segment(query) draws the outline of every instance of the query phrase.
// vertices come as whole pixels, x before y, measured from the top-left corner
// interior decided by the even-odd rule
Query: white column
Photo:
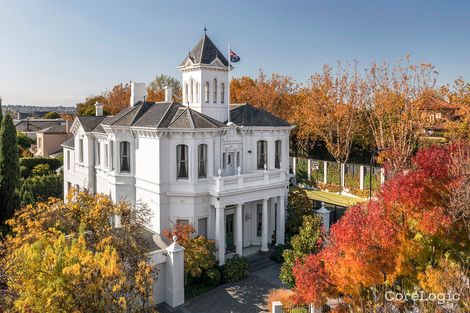
[[[262,206],[262,234],[261,251],[265,252],[269,251],[268,246],[268,199],[263,199]]]
[[[324,161],[324,172],[323,183],[326,184],[327,182],[327,175],[328,171],[327,166],[328,168],[328,162],[326,161]]]
[[[345,163],[340,163],[340,184],[342,188],[342,190],[345,186]]]
[[[217,204],[215,210],[216,210],[215,227],[216,228],[215,232],[216,240],[218,248],[218,255],[219,265],[223,265],[225,262],[225,208],[219,204]]]
[[[236,254],[241,255],[239,256],[243,255],[243,205],[244,204],[241,203],[237,204],[236,213]]]
[[[173,238],[174,242],[169,246],[166,249],[168,255],[166,263],[166,268],[165,283],[166,287],[165,294],[165,300],[171,307],[175,307],[180,305],[184,303],[184,248],[177,243],[177,238],[175,235]]]
[[[364,188],[364,166],[362,165],[360,165],[360,170],[359,168],[360,174],[359,172],[360,184],[360,190],[363,190]]]
[[[311,159],[308,159],[308,174],[307,172],[308,176],[308,180],[311,180]]]
[[[277,215],[276,236],[276,243],[277,245],[282,244],[284,244],[285,238],[285,198],[284,196],[280,196],[278,197],[277,198]]]
[[[317,213],[322,217],[323,223],[327,232],[329,229],[330,211],[325,208],[324,206],[324,202],[322,202],[321,205],[322,205],[320,209],[316,210]]]

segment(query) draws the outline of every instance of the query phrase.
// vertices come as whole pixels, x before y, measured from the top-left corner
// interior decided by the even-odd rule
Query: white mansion
[[[191,223],[198,233],[216,241],[218,263],[224,264],[227,252],[243,255],[245,247],[259,246],[261,251],[267,251],[269,244],[284,244],[285,212],[288,191],[289,135],[292,126],[270,113],[247,104],[228,106],[229,62],[206,34],[177,68],[182,72],[183,92],[183,104],[174,102],[171,89],[167,88],[165,102],[145,102],[146,88],[143,83],[132,83],[130,106],[113,116],[103,116],[102,104],[96,104],[96,116],[76,117],[70,129],[74,136],[64,144],[64,195],[72,187],[109,195],[113,200],[142,201],[152,209],[152,224],[147,226],[157,233],[177,223]]]

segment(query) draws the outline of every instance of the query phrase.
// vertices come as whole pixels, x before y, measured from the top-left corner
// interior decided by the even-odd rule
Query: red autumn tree
[[[468,238],[468,230],[463,219],[454,217],[451,213],[451,207],[460,204],[451,201],[455,192],[455,182],[461,182],[467,171],[455,171],[456,164],[451,159],[456,149],[462,150],[462,145],[452,145],[443,147],[431,147],[421,151],[413,158],[412,167],[399,173],[387,182],[375,201],[350,208],[338,223],[332,226],[329,237],[329,244],[316,255],[311,255],[298,260],[293,272],[296,280],[296,291],[300,301],[311,303],[322,304],[329,298],[344,296],[342,299],[355,307],[368,308],[386,307],[384,293],[399,283],[405,292],[412,292],[415,287],[421,287],[427,292],[451,292],[456,286],[446,285],[436,278],[446,277],[445,272],[452,266],[453,281],[465,280],[466,275],[464,269],[468,264],[470,242]],[[468,298],[461,296],[460,306],[468,305]]]

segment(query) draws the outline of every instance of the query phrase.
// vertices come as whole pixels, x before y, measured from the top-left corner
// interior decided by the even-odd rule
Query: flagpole
[[[231,49],[230,46],[230,42],[228,45],[228,87],[227,91],[228,95],[227,106],[227,114],[228,112],[227,120],[229,124],[230,122],[230,91],[231,73],[231,60],[230,53]]]

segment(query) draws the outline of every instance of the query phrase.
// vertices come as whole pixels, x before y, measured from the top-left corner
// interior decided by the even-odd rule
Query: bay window
[[[207,176],[207,145],[205,144],[200,144],[198,147],[198,178],[206,178]]]
[[[264,169],[265,165],[267,165],[267,141],[263,140],[259,140],[257,143],[257,169]]]
[[[122,141],[121,143],[120,141],[120,171],[123,172],[130,172],[130,143],[126,141]]]
[[[177,145],[176,149],[177,157],[177,178],[180,179],[184,178],[188,179],[188,147],[189,146],[180,144],[181,145]]]
[[[280,169],[281,161],[281,157],[282,157],[281,153],[282,145],[282,141],[280,140],[276,140],[275,143],[275,168]]]

